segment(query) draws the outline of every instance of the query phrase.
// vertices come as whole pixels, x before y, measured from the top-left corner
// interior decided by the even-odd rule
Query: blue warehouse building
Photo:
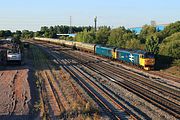
[[[140,34],[140,33],[142,29],[142,27],[132,27],[134,28],[129,28],[130,30],[135,32],[136,34]],[[157,25],[156,28],[157,31],[163,31],[165,29],[166,25]]]

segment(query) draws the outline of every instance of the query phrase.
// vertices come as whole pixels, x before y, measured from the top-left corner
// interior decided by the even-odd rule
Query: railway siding
[[[163,110],[167,111],[172,114],[178,118],[179,118],[179,114],[177,113],[176,113],[179,108],[178,109],[178,105],[174,105],[170,107],[172,109],[170,110],[166,108],[170,106],[167,106],[171,104],[169,101],[168,105],[166,104],[165,100],[161,101],[162,100],[156,99],[159,100],[160,104],[159,103],[155,105],[157,105],[157,106],[162,108]],[[99,71],[99,75],[100,74],[107,77],[108,79],[112,77],[108,77],[110,76],[108,75],[112,76],[113,76],[114,79],[111,80],[115,80],[118,78],[112,74],[114,73],[111,73],[111,75],[107,72],[109,72],[109,69],[108,71],[100,69],[96,69],[98,68],[96,67],[94,68],[96,72]],[[76,55],[76,60],[77,58],[79,62],[81,59],[80,58],[82,57],[77,57]],[[90,67],[90,66],[86,65],[88,64],[82,64],[86,66],[86,67]],[[146,100],[147,100],[152,97],[148,96]],[[164,105],[159,105],[162,103],[167,107],[162,106]],[[95,64],[91,64],[91,67],[92,69],[92,66]],[[128,86],[127,88],[126,86],[125,88],[129,90]],[[138,94],[140,93],[136,92],[134,93]],[[174,109],[176,111],[170,111]],[[154,104],[155,102],[150,101]],[[138,88],[136,87],[136,89],[140,89]],[[85,58],[83,59],[88,59],[86,58]],[[85,60],[84,60],[82,61],[87,61]],[[124,86],[125,85],[121,84],[122,85]],[[130,83],[129,86],[131,86]],[[135,90],[131,91],[132,92]],[[155,98],[154,100],[156,101]],[[118,82],[117,84],[119,84]]]
[[[35,65],[39,64],[38,65],[37,71],[37,75],[39,79],[39,83],[41,87],[41,96],[42,104],[41,116],[42,118],[51,119],[59,119],[80,118],[84,116],[84,115],[88,117],[89,115],[89,117],[94,115],[98,116],[100,115],[96,114],[97,110],[95,109],[98,109],[94,106],[94,102],[91,107],[91,101],[90,101],[85,98],[89,98],[77,87],[78,86],[73,83],[69,74],[60,67],[57,64],[54,60],[50,58],[51,56],[45,55],[45,51],[37,47],[34,47],[34,55]]]
[[[49,54],[57,56],[62,56],[59,58],[55,58],[61,61],[57,61],[55,62],[64,67],[67,66],[66,71],[70,73],[72,77],[74,73],[74,75],[73,79],[77,78],[82,78],[81,83],[82,86],[83,81],[85,85],[81,87],[84,87],[88,92],[88,86],[92,86],[96,90],[98,89],[94,87],[92,82],[94,76],[93,74],[91,79],[91,74],[88,75],[90,75],[87,79],[87,73],[86,75],[83,68],[87,68],[90,69],[99,76],[100,76],[107,79],[101,81],[107,82],[107,80],[109,80],[107,84],[112,83],[116,86],[120,85],[119,86],[124,88],[142,98],[147,101],[152,104],[171,114],[177,118],[179,118],[178,112],[179,108],[177,104],[179,100],[177,89],[179,89],[169,83],[168,84],[161,82],[156,81],[147,77],[137,73],[137,72],[132,73],[132,76],[127,75],[134,71],[126,69],[123,70],[123,67],[119,67],[122,69],[118,69],[117,67],[113,69],[113,65],[106,65],[110,62],[99,59],[94,58],[87,55],[87,57],[83,57],[84,53],[78,52],[78,54],[75,52],[70,50],[66,51],[57,48],[55,53],[52,47],[51,50],[53,52],[49,52]],[[100,88],[107,88],[105,91],[109,94],[110,90],[108,86],[102,86],[106,84],[100,83],[102,84],[96,84],[96,80],[94,80],[94,85],[101,86]],[[168,96],[164,98],[162,95],[159,96],[160,93],[163,93],[165,97],[166,95],[173,98],[168,100]],[[122,70],[121,75],[118,75],[118,71]],[[175,99],[176,99],[176,103],[174,103],[170,100]],[[151,82],[148,82],[144,80],[151,80]],[[143,79],[143,80],[139,82],[138,79]],[[47,47],[50,45],[48,44],[44,45]],[[117,97],[117,94],[112,95]],[[111,72],[109,74],[109,71],[113,71]],[[142,87],[143,85],[147,87]],[[154,91],[158,91],[159,92],[154,92]],[[91,96],[92,98],[92,94],[91,92]],[[106,98],[108,101],[110,100]],[[44,47],[44,46],[43,44],[42,47]],[[86,80],[89,79],[90,81]],[[86,84],[88,83],[89,85]],[[165,88],[167,87],[168,89]],[[173,96],[178,96],[176,97]]]
[[[114,112],[110,114],[116,114],[117,114],[117,118],[118,118],[118,115],[120,119],[122,116],[126,117],[124,116],[128,116],[128,114],[130,114],[130,118],[132,117],[133,119],[133,116],[135,120],[136,118],[124,109],[117,103],[116,103],[114,99],[110,98],[113,96],[109,96],[106,92],[104,92],[96,86],[97,91],[96,89],[96,91],[101,92],[97,94],[98,93],[93,90],[95,92],[91,92],[89,91],[92,91],[92,88],[87,88],[91,86],[85,84],[87,84],[86,82],[89,84],[90,80],[87,79],[87,76],[83,75],[80,71],[79,72],[75,66],[74,67],[72,66],[66,66],[66,67],[64,66],[69,73],[70,71],[71,75],[75,75],[73,76],[79,80],[77,81],[80,81],[90,93],[95,97],[96,97],[98,96],[98,98],[97,99],[102,103],[106,103],[102,105],[109,104],[111,107],[110,108],[106,106],[104,107],[111,111],[112,112]],[[107,101],[103,101],[105,100],[102,96],[99,96],[97,95],[101,95],[100,94],[107,97],[106,98],[107,100],[107,98],[111,100],[114,105],[114,107],[119,107],[115,110],[113,110],[113,108]],[[64,65],[69,65],[71,62],[71,60],[68,61],[67,59],[63,60],[62,61]],[[60,59],[57,56],[53,55],[58,61]],[[118,110],[118,109],[121,110],[123,111],[120,112],[121,114],[118,114],[119,113]],[[83,78],[85,80],[89,80],[87,81],[84,83],[83,82]],[[94,83],[93,85],[91,81],[91,85],[92,86],[94,85],[95,87]],[[121,112],[124,111],[124,114],[123,116],[122,114],[123,112]],[[116,119],[116,115],[115,116]]]

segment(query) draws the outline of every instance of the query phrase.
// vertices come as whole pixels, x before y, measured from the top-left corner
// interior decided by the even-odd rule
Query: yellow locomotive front
[[[141,66],[146,70],[150,70],[154,69],[155,61],[154,54],[150,52],[146,52],[146,53],[140,55],[140,66]]]

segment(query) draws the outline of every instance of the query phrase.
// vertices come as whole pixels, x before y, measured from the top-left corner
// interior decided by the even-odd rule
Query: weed
[[[34,108],[35,112],[37,112],[41,109],[42,105],[40,101],[36,102],[35,101]]]
[[[100,114],[99,116],[96,112],[93,116],[93,120],[100,120],[101,119]]]

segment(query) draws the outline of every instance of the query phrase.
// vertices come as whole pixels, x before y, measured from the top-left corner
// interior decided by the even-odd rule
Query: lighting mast
[[[96,15],[94,19],[95,27],[95,31],[97,31],[97,17]]]
[[[70,16],[70,23],[69,30],[69,34],[73,33],[72,32],[72,16]]]

